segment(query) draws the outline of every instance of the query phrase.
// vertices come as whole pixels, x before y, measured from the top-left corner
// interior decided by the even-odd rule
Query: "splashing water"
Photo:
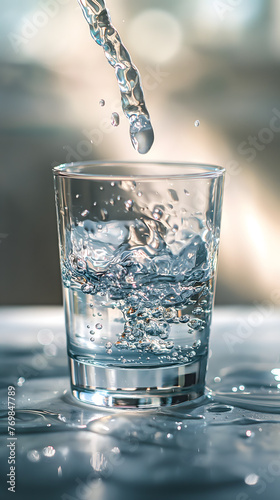
[[[122,43],[119,34],[112,24],[108,10],[106,7],[104,0],[78,0],[83,12],[84,16],[90,27],[90,33],[95,42],[103,48],[106,57],[111,66],[114,68],[121,95],[121,100],[123,112],[130,122],[130,135],[133,146],[140,154],[146,154],[150,149],[154,140],[154,134],[149,115],[145,104],[139,72],[132,62],[129,53]]]

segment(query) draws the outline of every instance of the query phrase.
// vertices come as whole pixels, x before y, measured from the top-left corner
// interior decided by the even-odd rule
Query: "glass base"
[[[88,364],[85,360],[70,358],[70,365],[72,392],[73,396],[82,402],[105,408],[149,409],[174,405],[189,401],[193,401],[204,395],[206,366],[206,358],[202,359],[191,364],[151,368],[132,368],[112,367]]]

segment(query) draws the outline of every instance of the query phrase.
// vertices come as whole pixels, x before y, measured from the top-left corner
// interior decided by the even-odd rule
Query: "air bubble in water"
[[[163,214],[163,213],[159,208],[155,208],[152,214],[152,215],[155,220],[160,220]]]
[[[105,106],[105,100],[104,99],[100,99],[99,104],[102,108],[103,107]]]
[[[204,312],[202,308],[200,307],[196,307],[198,308],[193,309],[192,313],[198,315],[202,314]]]
[[[200,121],[198,120],[197,119],[194,123],[195,127],[199,127],[200,125]]]
[[[127,211],[131,211],[133,206],[133,200],[130,199],[125,202],[125,207]]]
[[[94,289],[93,285],[89,284],[86,284],[82,286],[81,289],[83,292],[84,293],[88,294],[92,293],[92,292]]]
[[[196,349],[200,347],[201,345],[201,340],[198,340],[194,342],[192,346],[195,350]]]
[[[82,272],[85,271],[86,267],[86,264],[84,260],[82,259],[78,259],[77,262],[77,267],[78,271]]]
[[[190,318],[188,315],[184,315],[180,317],[179,320],[181,323],[185,323],[189,322]]]
[[[111,116],[111,122],[112,126],[116,127],[119,126],[120,120],[119,114],[115,112],[113,112]]]
[[[96,329],[101,330],[102,328],[102,324],[98,323],[95,325]]]
[[[20,387],[25,383],[25,378],[24,377],[20,377],[17,381],[17,385]]]
[[[173,189],[168,189],[168,193],[170,197],[173,202],[178,202],[179,200],[177,192]]]
[[[101,209],[101,212],[100,210],[102,219],[104,221],[108,219],[108,211],[105,209]]]

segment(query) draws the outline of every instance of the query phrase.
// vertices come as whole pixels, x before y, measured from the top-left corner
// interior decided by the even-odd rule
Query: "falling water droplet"
[[[145,115],[141,115],[137,116],[133,114],[130,119],[130,135],[133,146],[140,154],[146,154],[150,149],[154,141],[154,134],[152,126],[150,121]]]
[[[119,126],[120,120],[119,114],[115,112],[113,112],[111,116],[111,122],[112,126],[116,127]]]
[[[99,104],[102,108],[103,107],[105,106],[105,100],[104,99],[100,99]]]
[[[89,215],[90,211],[89,213],[89,210],[84,210],[81,214],[82,217],[87,217],[85,216]]]
[[[194,123],[195,127],[199,127],[200,125],[200,121],[198,120],[197,119]]]

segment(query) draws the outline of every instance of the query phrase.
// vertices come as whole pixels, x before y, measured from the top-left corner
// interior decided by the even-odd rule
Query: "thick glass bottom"
[[[72,392],[73,396],[82,402],[101,407],[134,409],[133,408],[149,409],[164,406],[170,406],[189,401],[193,401],[203,396],[205,387],[206,357],[191,364],[182,364],[153,368],[128,368],[103,366],[90,364],[80,359],[70,358],[70,364]]]

